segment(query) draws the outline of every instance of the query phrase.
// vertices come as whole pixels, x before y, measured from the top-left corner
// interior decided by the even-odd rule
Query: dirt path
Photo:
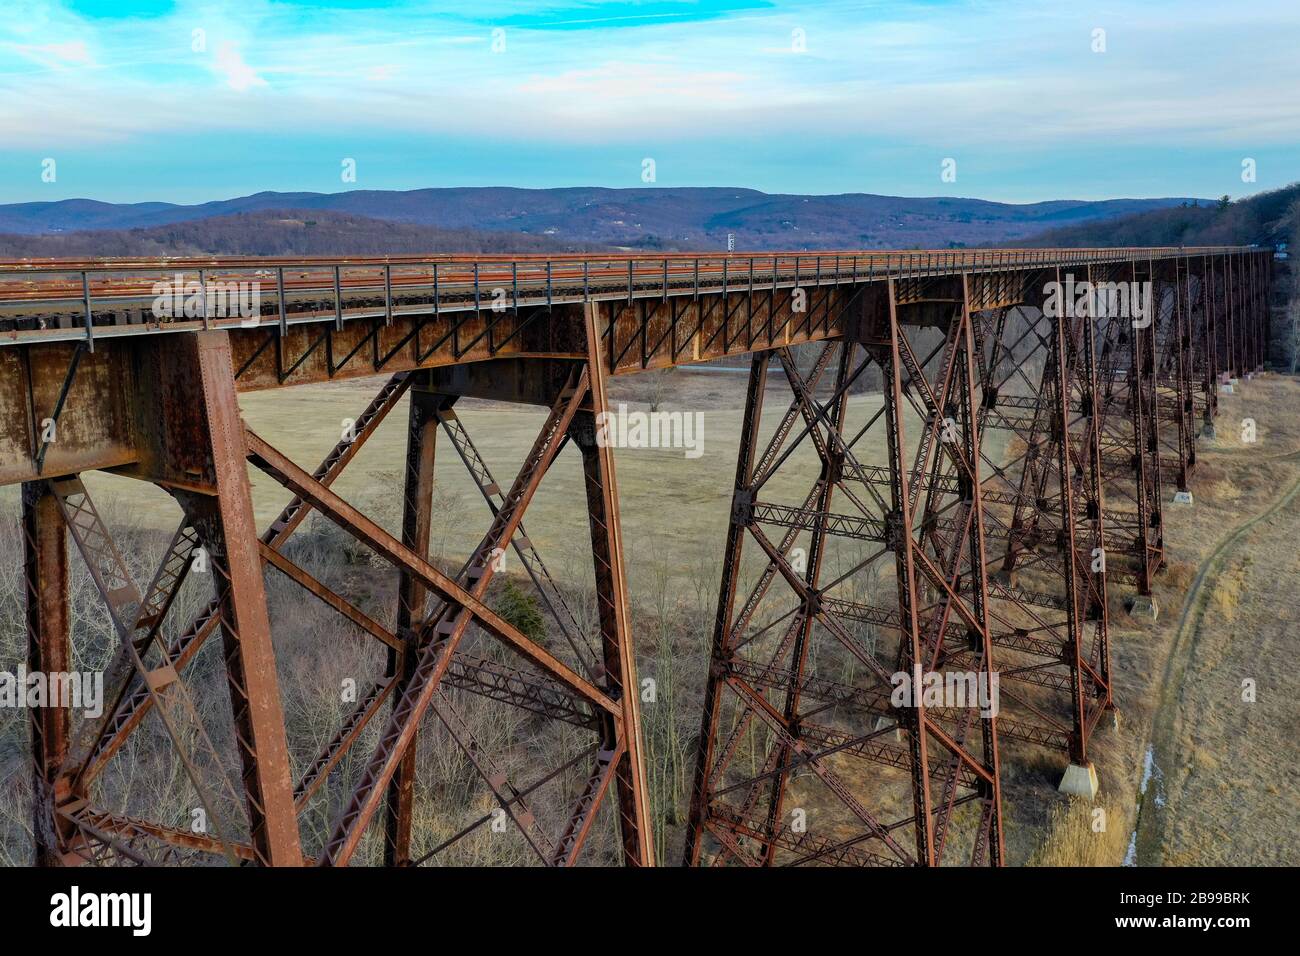
[[[1129,861],[1144,866],[1167,865],[1172,812],[1169,808],[1170,787],[1189,779],[1201,763],[1219,763],[1213,756],[1201,755],[1184,745],[1188,721],[1198,716],[1190,712],[1201,701],[1192,701],[1187,678],[1190,664],[1200,658],[1203,640],[1207,635],[1205,616],[1211,596],[1205,585],[1212,575],[1218,580],[1230,563],[1240,562],[1242,546],[1257,527],[1282,513],[1300,494],[1299,476],[1260,513],[1236,526],[1201,563],[1187,592],[1162,677],[1139,799],[1134,849]],[[1260,663],[1268,659],[1277,630],[1263,628],[1249,632],[1254,642],[1247,655]],[[1293,452],[1273,459],[1278,462],[1300,462],[1300,453]],[[1192,815],[1197,811],[1179,801],[1178,813]],[[1222,772],[1229,775],[1230,766],[1224,766]],[[1251,588],[1248,593],[1253,597],[1258,590]]]

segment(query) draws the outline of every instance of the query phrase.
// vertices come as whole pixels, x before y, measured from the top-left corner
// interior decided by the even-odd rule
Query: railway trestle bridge
[[[115,633],[102,717],[85,719],[53,705],[30,711],[36,862],[51,865],[185,862],[197,858],[269,865],[436,862],[447,846],[503,819],[544,866],[582,862],[599,818],[626,865],[655,864],[614,452],[601,437],[611,377],[749,354],[748,382],[730,508],[686,840],[687,864],[998,865],[1004,861],[999,744],[1056,750],[1069,762],[1062,788],[1093,796],[1090,744],[1116,706],[1110,676],[1110,599],[1146,597],[1165,560],[1166,504],[1190,486],[1202,434],[1212,428],[1219,394],[1265,366],[1271,254],[1251,247],[622,256],[28,261],[0,263],[0,483],[21,485],[28,670],[71,671],[70,551],[80,553]],[[264,571],[296,583],[381,647],[385,666],[307,762],[292,760],[272,638]],[[371,376],[383,383],[330,454],[309,471],[244,424],[239,393]],[[522,522],[551,464],[567,445],[581,458],[597,613],[587,622],[571,607]],[[105,806],[99,785],[153,711],[209,824],[194,828]],[[443,726],[491,795],[485,814],[437,840],[419,833],[413,812],[418,736],[427,717]],[[176,509],[176,532],[151,578],[137,581],[80,476],[99,470],[157,485]],[[291,539],[311,514],[329,522],[391,566],[398,592],[392,615],[376,615],[296,561]],[[382,421],[405,400],[409,419],[399,536],[330,489]],[[429,559],[438,433],[467,467],[485,502],[482,540],[457,571]],[[546,417],[516,476],[494,476],[455,410],[463,396],[540,406]],[[464,710],[471,698],[555,727],[573,747],[559,765],[519,769],[477,741]],[[492,608],[487,593],[504,552],[516,555],[550,617],[548,640],[531,637]],[[917,697],[901,708],[891,700],[898,674],[958,675],[1001,687],[997,715]],[[217,645],[230,699],[228,732],[207,727],[186,680],[204,644]],[[306,838],[300,820],[344,759],[360,769],[350,793],[333,797],[327,832]],[[290,502],[266,529],[254,524],[249,466],[286,489]],[[176,595],[197,573],[209,576],[207,606],[179,620]],[[220,289],[243,282],[258,293],[234,316],[211,306]],[[780,493],[797,462],[813,463],[805,494]],[[156,309],[166,288],[179,289],[198,309]],[[1132,289],[1122,309],[1105,290]]]

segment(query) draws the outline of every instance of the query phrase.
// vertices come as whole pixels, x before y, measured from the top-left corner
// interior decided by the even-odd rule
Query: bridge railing
[[[1246,253],[1247,247],[919,250],[876,252],[856,250],[809,252],[522,256],[397,256],[373,258],[273,258],[226,257],[161,259],[15,260],[0,262],[0,343],[83,339],[92,350],[97,337],[204,328],[249,327],[334,321],[337,327],[358,319],[393,323],[394,317],[476,309],[503,311],[581,301],[757,292],[769,289],[981,272]]]

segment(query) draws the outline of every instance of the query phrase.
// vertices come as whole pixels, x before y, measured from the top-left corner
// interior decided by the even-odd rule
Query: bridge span
[[[1111,598],[1142,601],[1165,562],[1164,519],[1172,495],[1191,490],[1198,441],[1212,428],[1219,395],[1265,366],[1271,255],[1259,249],[1219,247],[523,257],[10,261],[0,265],[0,484],[21,484],[29,670],[71,670],[68,540],[86,563],[117,635],[103,718],[80,720],[58,706],[32,709],[35,849],[40,864],[179,862],[202,856],[272,865],[435,862],[446,848],[504,820],[543,866],[580,863],[600,830],[627,865],[654,865],[651,807],[613,449],[605,439],[611,376],[750,355],[734,487],[716,491],[729,516],[685,847],[687,864],[1000,865],[1004,860],[999,746],[1032,747],[1060,754],[1067,791],[1096,795],[1089,745],[1118,705],[1110,678]],[[386,664],[324,743],[288,738],[263,575],[269,569],[299,585],[382,648]],[[310,472],[244,425],[238,393],[374,376],[377,391],[335,448]],[[593,621],[576,612],[523,528],[523,518],[554,458],[570,445],[581,459],[597,604]],[[107,806],[102,781],[154,711],[209,822],[201,831]],[[80,477],[97,469],[155,484],[175,503],[177,530],[151,579],[137,582]],[[438,722],[481,778],[492,806],[454,834],[421,834],[412,801],[426,716]],[[312,513],[328,520],[391,567],[399,598],[387,616],[318,579],[296,558],[291,538]],[[400,537],[330,489],[387,415],[405,400],[409,422]],[[485,503],[482,540],[458,571],[430,561],[434,451],[439,432],[466,466]],[[465,396],[538,405],[547,415],[516,476],[494,476],[455,410]],[[526,767],[479,744],[464,713],[472,705],[519,709],[579,745],[558,764]],[[515,555],[549,616],[546,639],[528,635],[494,608],[488,591],[507,551]],[[997,715],[920,696],[897,707],[895,675],[920,673],[1001,688]],[[187,689],[187,672],[212,637],[229,685],[229,734],[213,729]],[[285,487],[291,502],[267,529],[254,526],[248,466]],[[178,620],[177,595],[200,574],[210,600],[194,619]],[[815,464],[805,496],[784,499],[774,490],[802,459]],[[348,793],[330,793],[330,777],[345,760],[362,767]],[[331,822],[323,835],[303,825],[307,808],[326,806]],[[879,405],[852,402],[870,383]]]

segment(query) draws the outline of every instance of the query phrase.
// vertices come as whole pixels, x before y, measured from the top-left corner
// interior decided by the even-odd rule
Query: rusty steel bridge
[[[33,829],[38,864],[179,863],[199,858],[271,865],[337,865],[380,857],[391,866],[437,861],[437,854],[503,815],[541,865],[581,863],[600,812],[625,864],[656,864],[614,457],[598,434],[611,376],[751,355],[734,486],[716,491],[729,517],[686,836],[687,864],[1001,865],[1004,853],[998,747],[1006,741],[1059,753],[1071,788],[1088,790],[1092,740],[1117,706],[1109,671],[1111,599],[1146,596],[1165,561],[1164,524],[1172,494],[1190,489],[1202,432],[1212,427],[1220,391],[1264,368],[1272,254],[1252,247],[532,257],[469,256],[312,259],[21,260],[0,264],[0,483],[21,484],[29,670],[70,671],[69,539],[86,565],[117,635],[102,718],[81,720],[58,706],[31,710]],[[300,585],[383,650],[387,664],[313,758],[294,769],[268,615],[265,568]],[[381,376],[351,430],[315,468],[294,462],[243,423],[238,393]],[[598,614],[581,624],[521,523],[549,467],[567,444],[581,457]],[[154,710],[211,822],[201,831],[105,806],[99,781]],[[490,792],[491,811],[437,842],[420,833],[413,812],[418,734],[432,713]],[[152,578],[137,582],[81,479],[96,470],[156,484],[175,503],[176,531]],[[294,561],[291,536],[315,513],[390,565],[398,590],[392,615],[377,617]],[[330,488],[402,399],[409,416],[400,538]],[[435,443],[441,430],[485,498],[482,541],[456,572],[429,558]],[[475,737],[463,711],[470,696],[582,738],[574,758],[519,780]],[[461,396],[541,406],[546,419],[516,476],[494,477],[454,409]],[[996,718],[953,706],[891,706],[891,673],[997,674],[1003,703]],[[531,639],[487,602],[498,554],[514,551],[550,617],[551,640]],[[187,686],[187,670],[212,638],[229,688],[231,734],[207,728]],[[1145,320],[1098,307],[1046,308],[1055,282],[1150,288]],[[345,758],[362,768],[354,788],[334,800],[326,835],[305,838],[301,818]],[[266,529],[254,525],[249,465],[285,488],[291,501]],[[212,584],[201,614],[181,620],[173,603],[202,555]],[[797,449],[817,465],[804,497],[783,498],[774,489]],[[792,824],[794,787],[817,788],[820,826]],[[212,303],[241,282],[258,290],[254,313],[232,315]],[[878,377],[882,403],[862,424],[849,421],[868,375]],[[199,308],[159,314],[158,290],[181,289]],[[857,549],[847,569],[826,560],[835,542]],[[866,575],[887,584],[888,601],[858,586]]]

